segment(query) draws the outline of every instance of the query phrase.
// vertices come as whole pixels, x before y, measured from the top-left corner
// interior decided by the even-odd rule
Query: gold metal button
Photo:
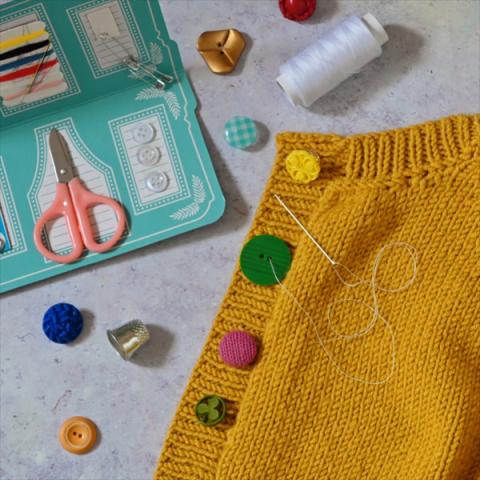
[[[227,30],[209,31],[205,32],[200,35],[197,42],[197,49],[204,59],[211,71],[218,74],[226,74],[233,71],[245,47],[245,40],[242,34],[237,29],[225,29]]]

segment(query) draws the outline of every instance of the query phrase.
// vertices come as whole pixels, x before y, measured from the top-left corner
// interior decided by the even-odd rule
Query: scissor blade
[[[67,183],[74,178],[75,175],[73,171],[73,162],[67,143],[59,131],[55,128],[50,131],[49,142],[55,172],[58,183]]]

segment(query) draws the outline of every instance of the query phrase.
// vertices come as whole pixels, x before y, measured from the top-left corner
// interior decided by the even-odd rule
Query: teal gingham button
[[[225,127],[225,137],[228,143],[234,148],[245,149],[257,142],[257,129],[255,123],[251,118],[243,116],[235,116],[226,122]]]

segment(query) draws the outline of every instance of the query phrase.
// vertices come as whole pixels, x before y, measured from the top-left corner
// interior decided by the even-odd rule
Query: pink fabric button
[[[257,353],[257,346],[255,338],[247,332],[239,331],[232,331],[224,335],[219,346],[219,353],[223,362],[233,367],[239,368],[244,367],[250,364],[255,360]]]

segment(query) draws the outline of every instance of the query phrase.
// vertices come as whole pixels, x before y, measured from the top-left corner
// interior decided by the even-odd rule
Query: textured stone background
[[[275,133],[285,130],[307,130],[346,134],[398,127],[456,113],[479,111],[480,43],[480,3],[476,0],[376,0],[320,0],[315,16],[303,25],[282,19],[275,0],[161,0],[171,36],[176,39],[199,100],[201,124],[227,200],[226,215],[217,224],[122,257],[3,296],[0,305],[1,348],[0,479],[5,480],[137,480],[150,479],[171,418],[230,279],[231,273],[273,162]],[[292,108],[274,81],[280,64],[312,42],[314,38],[349,14],[363,15],[370,10],[387,28],[390,38],[381,57],[308,109]],[[234,27],[247,34],[248,47],[239,68],[230,76],[213,76],[195,49],[196,40],[201,31]],[[41,317],[48,306],[59,301],[70,301],[86,313],[86,329],[74,346],[56,346],[46,339],[41,330]],[[105,330],[136,317],[151,325],[152,342],[129,364],[118,359],[106,340]],[[102,433],[97,449],[85,456],[74,456],[62,450],[57,440],[57,431],[64,418],[81,414],[94,420]],[[265,126],[262,145],[252,153],[232,150],[223,139],[223,124],[233,114],[247,114]]]

